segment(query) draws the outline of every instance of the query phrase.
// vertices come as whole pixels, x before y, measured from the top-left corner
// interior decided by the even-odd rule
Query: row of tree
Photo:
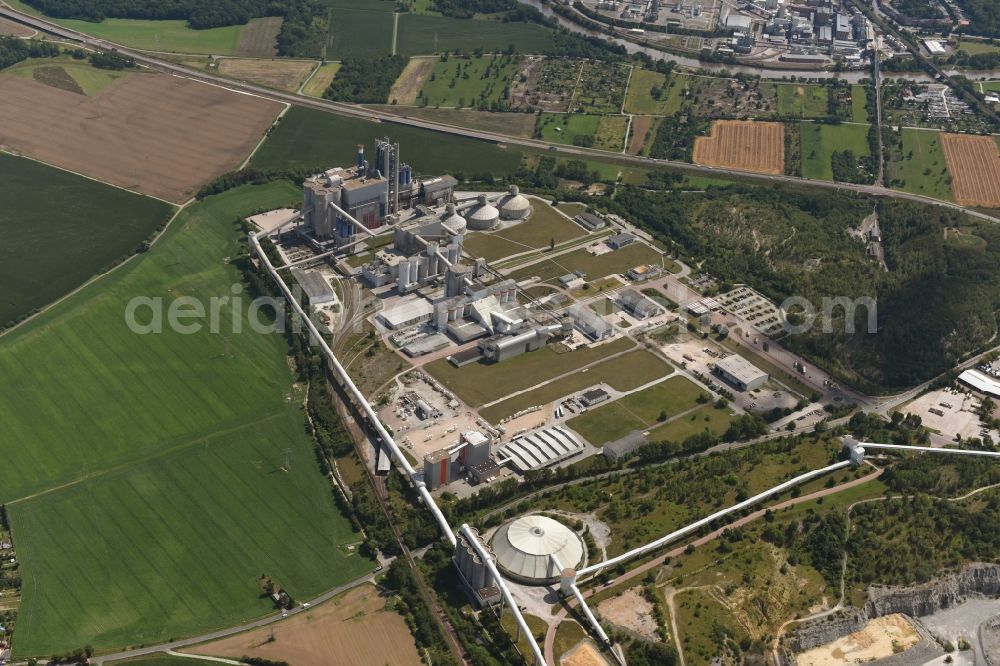
[[[35,40],[24,40],[17,38],[0,36],[0,69],[6,68],[29,58],[57,57],[60,52],[58,46]]]

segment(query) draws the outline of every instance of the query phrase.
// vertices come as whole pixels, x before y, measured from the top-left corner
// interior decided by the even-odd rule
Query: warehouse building
[[[714,367],[715,373],[742,391],[748,391],[760,388],[768,380],[768,375],[738,354],[732,354],[716,362]]]
[[[615,333],[614,327],[600,316],[588,307],[581,304],[576,304],[567,309],[566,315],[571,318],[576,329],[587,337],[596,342],[613,337]]]
[[[664,313],[664,309],[654,301],[633,289],[624,289],[617,296],[617,301],[620,306],[637,319],[645,319],[649,317],[654,317]]]
[[[377,318],[382,325],[389,329],[396,330],[430,321],[434,311],[434,306],[424,298],[411,298],[379,312]]]
[[[996,398],[1000,398],[1000,381],[978,370],[972,369],[963,371],[957,379],[973,389]]]
[[[521,473],[550,466],[582,453],[586,446],[572,433],[561,427],[550,427],[517,437],[498,451],[498,461],[502,464],[509,462]]]
[[[615,463],[631,455],[648,443],[648,437],[644,432],[636,430],[631,432],[623,437],[612,442],[605,443],[602,449],[602,453],[610,462]]]
[[[317,270],[304,270],[293,266],[289,271],[295,280],[301,287],[309,306],[316,307],[338,301],[337,294],[327,279]]]
[[[575,217],[575,221],[587,230],[593,232],[604,228],[607,224],[604,219],[594,214],[585,212],[580,214]]]
[[[606,245],[613,250],[618,250],[631,244],[637,240],[636,236],[630,233],[624,232],[625,233],[620,233],[610,236],[606,241]]]
[[[598,387],[585,391],[579,398],[581,404],[588,408],[595,406],[610,399],[610,394],[602,388]]]
[[[581,537],[568,527],[554,519],[543,515],[533,514],[518,518],[503,525],[495,532],[490,542],[498,567],[503,574],[515,581],[529,585],[547,585],[557,581],[564,568],[581,568],[586,562],[586,547]]]

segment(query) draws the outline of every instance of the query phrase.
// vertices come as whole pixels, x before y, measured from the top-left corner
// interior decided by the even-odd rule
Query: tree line
[[[57,57],[60,53],[58,46],[35,40],[23,40],[18,38],[0,36],[0,69],[8,67],[30,58]]]

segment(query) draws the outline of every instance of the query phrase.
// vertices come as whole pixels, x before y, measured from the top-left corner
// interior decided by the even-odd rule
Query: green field
[[[118,189],[30,160],[0,153],[0,226],[4,239],[0,251],[0,325],[7,323],[62,296],[121,257],[129,254],[159,226],[167,221],[173,209],[169,204]],[[38,189],[43,183],[47,195],[39,197]]]
[[[35,80],[50,86],[94,97],[109,84],[127,75],[127,73],[95,68],[85,61],[77,61],[67,57],[30,59],[3,70],[3,74],[10,74],[23,78]]]
[[[231,296],[242,276],[224,258],[237,256],[239,231],[232,220],[255,209],[281,206],[299,197],[296,187],[283,182],[236,189],[191,206],[141,260],[91,285],[3,339],[0,348],[0,413],[6,432],[0,444],[0,502],[6,503],[22,569],[24,595],[13,649],[18,656],[46,655],[90,644],[99,650],[155,642],[232,624],[270,612],[271,604],[261,597],[255,578],[265,571],[297,598],[304,599],[369,570],[370,563],[345,548],[359,538],[333,504],[328,483],[318,471],[311,443],[304,433],[300,390],[293,390],[282,336],[256,334],[249,328],[244,301],[237,316],[228,302],[220,307],[219,334],[203,331],[184,334],[165,325],[163,334],[140,335],[129,330],[123,313],[133,297],[163,298],[165,307],[180,295],[197,298],[209,308],[213,297]],[[291,469],[281,470],[286,448],[291,453]]]
[[[357,143],[363,143],[368,151],[373,151],[376,137],[390,136],[399,142],[402,160],[412,165],[416,174],[481,174],[487,171],[496,176],[513,175],[521,162],[521,151],[509,148],[501,148],[494,144],[409,127],[349,118],[294,106],[280,121],[252,160],[252,166],[264,169],[322,169],[337,165],[352,165],[355,159]]]
[[[555,351],[551,345],[494,364],[474,363],[457,369],[445,359],[440,359],[425,366],[426,370],[471,406],[483,405],[603,359],[613,354],[629,350],[635,343],[631,340],[623,337],[605,344],[569,351]]]
[[[606,115],[601,117],[596,133],[594,147],[611,151],[620,152],[624,147],[624,142],[628,126],[628,117],[617,115]]]
[[[826,180],[833,180],[831,156],[834,151],[852,150],[856,156],[870,155],[867,137],[868,125],[837,125],[803,122],[800,125],[802,165],[802,175],[807,178]]]
[[[602,117],[598,115],[586,114],[575,114],[541,113],[538,119],[538,127],[542,140],[571,145],[583,145],[576,142],[586,137],[595,137],[597,133]]]
[[[668,418],[673,418],[679,413],[695,407],[698,396],[702,394],[701,388],[683,376],[677,376],[636,393],[631,394],[606,405],[602,405],[568,421],[567,425],[596,446],[619,439],[634,430],[645,430],[655,425],[662,411],[666,412]]]
[[[573,374],[522,394],[513,397],[481,410],[479,414],[492,423],[497,423],[500,419],[532,406],[544,404],[603,382],[620,391],[629,391],[662,377],[671,372],[672,368],[653,354],[645,350],[636,350],[593,366],[582,372]]]
[[[988,43],[984,41],[965,39],[960,39],[956,50],[963,50],[973,55],[981,53],[994,53],[1000,50],[1000,45]]]
[[[860,85],[851,85],[852,116],[852,121],[859,123],[869,123],[869,112],[866,94],[866,86]]]
[[[719,436],[725,432],[734,418],[733,413],[727,409],[718,409],[713,405],[707,404],[691,413],[669,422],[651,431],[649,437],[650,442],[663,441],[681,442],[686,438],[708,430],[714,435]]]
[[[329,39],[326,50],[326,58],[331,59],[341,59],[351,57],[370,57],[390,54],[392,49],[394,3],[383,0],[325,0],[331,7],[329,17]]]
[[[47,20],[70,29],[136,49],[198,54],[231,55],[235,53],[241,32],[245,26],[230,26],[200,30],[188,28],[185,20],[106,19],[99,23],[70,19],[54,19],[46,16]],[[40,12],[18,0],[5,0],[14,9],[40,17]]]
[[[663,115],[675,113],[679,107],[679,97],[675,94],[671,95],[667,93],[668,83],[667,75],[652,71],[637,68],[633,70],[626,97],[625,109],[627,113],[646,115]],[[658,95],[658,99],[653,97],[652,92],[655,87],[664,92]]]
[[[828,92],[825,86],[805,84],[783,84],[775,84],[777,96],[777,113],[783,117],[820,118],[828,116]]]
[[[516,52],[524,54],[546,53],[553,48],[552,30],[534,23],[490,21],[406,13],[402,13],[398,20],[397,52],[406,55],[423,55],[457,50],[470,51],[481,49],[486,52],[499,52],[507,50],[512,44]]]
[[[619,250],[595,256],[585,249],[581,249],[516,270],[508,276],[519,281],[536,275],[543,281],[551,280],[576,270],[582,270],[589,280],[595,280],[608,275],[627,272],[631,268],[639,265],[652,263],[662,265],[663,255],[642,242],[636,242]]]
[[[438,61],[435,65],[430,79],[425,82],[422,88],[426,104],[430,106],[457,107],[472,107],[482,104],[488,104],[501,100],[505,89],[517,74],[519,68],[518,59],[507,56],[484,56],[465,59],[453,56],[447,61]]]
[[[529,219],[512,227],[494,232],[471,233],[465,237],[464,246],[470,254],[492,261],[531,250],[549,247],[552,242],[558,244],[586,235],[585,229],[565,218],[544,201],[531,198],[533,212]]]
[[[984,92],[1000,92],[1000,81],[982,81],[984,82],[979,82],[973,85],[978,86]]]
[[[902,159],[897,159],[899,155],[894,155],[889,167],[889,179],[902,181],[891,186],[910,192],[935,197],[949,201],[953,199],[950,181],[945,158],[938,139],[939,132],[904,128],[902,132]]]

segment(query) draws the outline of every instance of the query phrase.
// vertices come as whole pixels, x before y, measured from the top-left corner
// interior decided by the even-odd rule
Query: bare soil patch
[[[603,601],[598,606],[599,613],[610,622],[650,640],[658,640],[657,625],[653,612],[653,606],[643,595],[640,587],[633,587],[619,595]]]
[[[653,124],[654,118],[651,116],[633,116],[632,123],[632,133],[627,152],[631,155],[639,155],[645,142],[646,136]]]
[[[186,79],[158,74],[136,73],[108,84],[97,97],[87,97],[14,76],[0,76],[0,147],[116,185],[179,203],[191,197],[204,183],[239,165],[256,145],[282,108],[280,104]]]
[[[588,638],[579,643],[562,657],[561,662],[561,666],[609,666],[608,662],[601,654],[592,640]]]
[[[258,84],[288,92],[297,92],[300,85],[311,72],[315,66],[314,62],[309,61],[257,59],[243,59],[225,58],[219,60],[218,73],[225,76],[240,80]]]
[[[978,206],[990,208],[1000,207],[1000,152],[994,137],[941,133],[940,137],[941,143],[952,180],[953,193],[957,203],[967,206]]]
[[[388,97],[388,102],[395,100],[397,105],[410,105],[415,103],[421,89],[433,71],[435,64],[440,59],[434,57],[430,58],[411,58],[402,73],[393,86]]]
[[[698,164],[731,168],[770,174],[781,174],[784,170],[784,128],[782,123],[746,121],[724,120],[712,122],[711,136],[695,139],[694,162]]]
[[[66,71],[62,66],[45,66],[35,68],[32,72],[32,77],[34,81],[63,90],[77,94],[84,95],[85,93],[76,82]]]
[[[198,646],[184,651],[195,654],[237,658],[248,656],[287,662],[296,666],[353,666],[364,664],[409,666],[421,663],[414,641],[403,617],[386,607],[390,600],[382,596],[374,586],[363,585],[332,601],[273,625]]]
[[[281,28],[283,19],[280,17],[252,18],[247,25],[242,29],[234,55],[243,56],[269,57],[277,54],[277,36]]]
[[[6,19],[0,18],[0,36],[30,37],[35,34],[35,30],[16,22]]]
[[[862,630],[843,637],[825,645],[809,650],[796,656],[796,663],[800,666],[837,666],[872,661],[888,657],[920,642],[921,638],[917,631],[902,615],[894,614],[872,620]]]

